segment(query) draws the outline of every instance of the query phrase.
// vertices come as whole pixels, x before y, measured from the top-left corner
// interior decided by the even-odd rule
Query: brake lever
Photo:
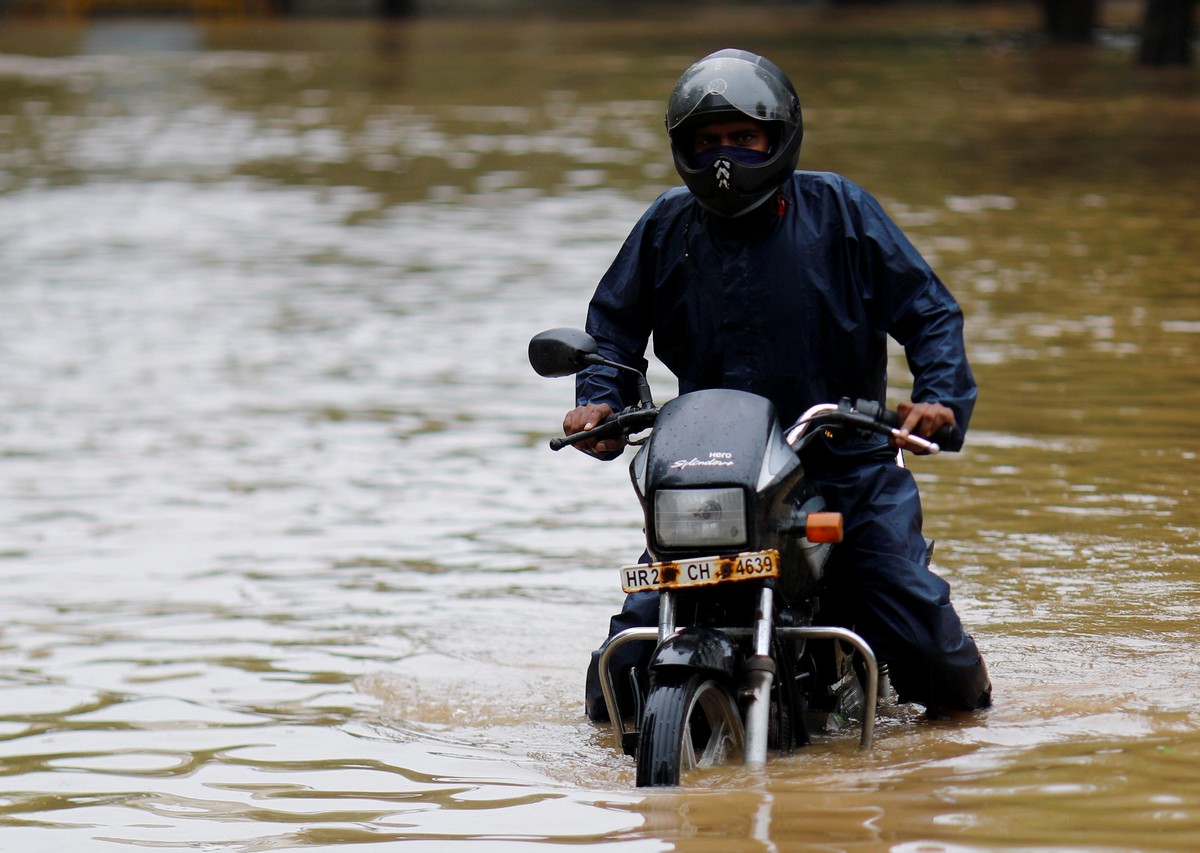
[[[588,439],[603,439],[610,435],[619,433],[619,427],[614,420],[600,424],[592,429],[578,432],[569,435],[552,438],[548,443],[551,450],[557,451]]]
[[[633,432],[637,432],[651,425],[657,417],[658,408],[653,406],[643,407],[638,406],[628,408],[612,415],[590,430],[579,431],[570,435],[552,438],[549,442],[550,449],[556,451],[588,439],[601,439],[616,435],[626,435]]]
[[[915,451],[922,451],[928,455],[935,455],[941,452],[941,448],[938,443],[925,439],[920,436],[913,434],[903,435],[900,430],[892,428],[889,432],[890,437],[897,441],[901,449],[911,449]]]

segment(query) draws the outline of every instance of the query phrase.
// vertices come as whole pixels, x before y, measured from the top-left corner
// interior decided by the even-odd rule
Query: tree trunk
[[[1171,66],[1190,65],[1192,61],[1192,41],[1195,31],[1195,10],[1196,0],[1147,0],[1142,37],[1138,58],[1140,64],[1150,66]]]
[[[1041,0],[1044,17],[1046,34],[1055,42],[1089,43],[1093,40],[1093,32],[1097,24],[1097,0]]]

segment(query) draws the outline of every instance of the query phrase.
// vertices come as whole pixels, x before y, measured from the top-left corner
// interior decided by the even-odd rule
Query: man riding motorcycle
[[[930,437],[948,423],[965,433],[977,394],[964,349],[962,311],[944,285],[874,198],[846,178],[831,173],[796,171],[803,130],[800,104],[792,83],[773,62],[747,51],[726,49],[701,59],[684,72],[671,93],[665,122],[676,169],[686,185],[663,193],[635,225],[590,301],[586,327],[606,359],[645,370],[645,346],[653,336],[655,354],[678,377],[680,394],[715,387],[749,391],[771,399],[785,425],[811,405],[840,398],[885,400],[888,336],[903,345],[913,378],[912,401],[898,404],[902,433]],[[990,706],[991,687],[984,661],[950,601],[949,584],[929,570],[919,494],[911,472],[896,464],[896,451],[878,436],[820,441],[802,456],[808,476],[818,484],[830,510],[843,513],[847,528],[826,577],[841,611],[821,613],[823,621],[854,628],[886,664],[900,701],[922,703],[932,714]],[[638,398],[627,376],[598,365],[577,376],[577,406],[563,420],[566,434],[589,429]],[[658,594],[633,592],[610,624],[610,637],[624,628],[656,624]],[[597,652],[589,670],[585,708],[593,720],[607,716],[596,676]],[[620,456],[622,441],[613,438],[576,445],[601,459]],[[620,667],[635,666],[646,644],[630,644],[617,652]]]

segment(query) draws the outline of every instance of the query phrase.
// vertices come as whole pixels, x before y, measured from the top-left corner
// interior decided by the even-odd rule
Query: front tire
[[[740,758],[744,745],[744,729],[740,713],[728,687],[708,674],[691,671],[675,672],[663,671],[658,673],[647,697],[638,743],[636,784],[640,786],[678,786],[683,773],[696,767],[716,766]]]

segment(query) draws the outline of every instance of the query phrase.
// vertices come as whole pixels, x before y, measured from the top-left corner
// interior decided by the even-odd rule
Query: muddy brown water
[[[1188,850],[1200,843],[1199,516],[1195,501],[1200,433],[1200,101],[1195,73],[1145,75],[1132,65],[1133,41],[1114,30],[1091,49],[1045,48],[1020,10],[863,11],[768,6],[566,18],[421,19],[399,23],[107,19],[71,28],[9,18],[0,24],[0,578],[0,850],[192,849],[209,851],[618,849],[627,850]],[[637,792],[631,762],[581,716],[582,666],[620,598],[615,567],[639,553],[639,521],[624,468],[545,449],[572,395],[569,380],[539,380],[525,363],[525,341],[543,327],[580,324],[591,288],[645,204],[673,180],[660,126],[665,93],[688,61],[730,43],[765,52],[790,71],[803,96],[807,130],[802,166],[843,172],[878,195],[962,301],[982,400],[964,453],[916,462],[937,562],[992,668],[996,707],[971,719],[931,723],[904,706],[883,715],[870,753],[837,736],[753,774],[739,767],[704,773],[685,791]],[[674,389],[657,367],[659,398]]]

